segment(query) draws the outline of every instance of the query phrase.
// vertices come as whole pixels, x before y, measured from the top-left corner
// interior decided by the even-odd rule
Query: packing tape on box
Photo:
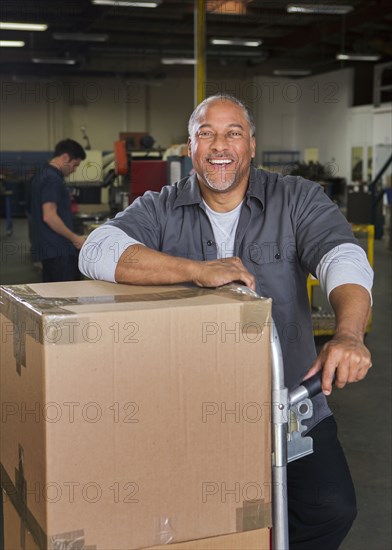
[[[192,286],[180,289],[167,286],[168,290],[131,295],[127,294],[62,298],[43,297],[38,294],[28,285],[15,285],[13,286],[4,286],[1,291],[0,311],[12,324],[11,332],[13,336],[13,351],[17,367],[17,372],[21,375],[21,367],[26,365],[26,336],[28,335],[40,343],[67,344],[76,344],[86,342],[82,339],[78,340],[77,335],[71,342],[69,338],[70,319],[77,314],[69,309],[90,304],[99,306],[120,303],[124,304],[191,299],[201,297],[216,296],[228,298],[242,303],[240,314],[240,322],[242,329],[248,335],[255,335],[249,337],[249,341],[257,341],[262,333],[264,326],[260,326],[260,321],[263,317],[264,305],[271,300],[246,294],[238,290],[239,285],[228,285],[214,289],[201,288]],[[82,320],[78,317],[76,324],[81,324]],[[5,328],[4,335],[9,335],[9,331]]]
[[[7,326],[2,328],[2,340],[11,335],[13,336],[13,352],[16,363],[16,369],[19,375],[21,375],[21,368],[26,365],[26,335],[28,334],[35,340],[42,343],[44,341],[45,329],[45,324],[53,322],[52,318],[59,318],[72,313],[63,307],[67,304],[73,303],[74,299],[69,299],[43,298],[38,294],[28,285],[16,285],[1,287],[0,311],[11,323],[10,331]]]
[[[72,297],[67,298],[49,297],[43,297],[38,294],[28,285],[2,286],[2,298],[0,303],[0,307],[5,315],[9,318],[7,305],[12,300],[16,304],[23,305],[33,314],[42,316],[46,314],[55,315],[62,315],[74,313],[67,310],[67,307],[74,307],[79,305],[94,304],[127,303],[147,302],[171,300],[177,300],[211,295],[220,296],[223,294],[228,298],[242,302],[269,301],[269,298],[263,298],[242,293],[238,290],[238,285],[227,285],[216,288],[204,288],[193,286],[186,288],[172,288],[168,285],[169,290],[162,292],[151,292],[143,294],[127,294],[96,296]]]
[[[24,548],[25,534],[27,530],[31,535],[34,541],[40,549],[55,550],[62,548],[77,548],[83,550],[96,550],[96,545],[86,545],[84,530],[80,529],[68,532],[48,536],[28,508],[26,499],[27,493],[27,486],[23,471],[23,449],[19,446],[19,466],[16,470],[16,480],[14,484],[1,463],[0,468],[0,475],[1,487],[5,494],[2,499],[8,498],[18,514],[20,521],[20,536],[21,548]]]
[[[155,522],[154,528],[156,540],[156,545],[161,546],[159,545],[173,544],[177,542],[176,539],[175,518],[173,517],[162,516],[155,518],[154,524]]]
[[[48,536],[38,522],[29,509],[26,502],[27,486],[23,471],[23,451],[19,448],[19,467],[16,473],[16,480],[14,484],[1,463],[0,466],[0,480],[2,489],[16,510],[21,520],[21,536],[26,529],[30,532],[35,542],[40,549],[57,550],[61,548],[79,548],[85,550],[96,550],[96,545],[85,545],[85,535],[83,529],[66,532]],[[255,530],[272,526],[272,511],[271,502],[267,502],[263,499],[244,501],[242,506],[236,510],[236,532],[241,532]],[[174,529],[171,523],[173,518],[159,518],[159,525],[157,526],[158,544],[162,545],[175,543]]]
[[[236,528],[237,532],[248,531],[272,526],[272,508],[270,502],[266,503],[264,499],[257,499],[259,500],[247,501],[243,501],[243,507],[237,508],[236,519]]]
[[[16,470],[16,483],[14,484],[2,464],[0,466],[0,477],[2,490],[4,491],[6,496],[2,498],[9,498],[12,504],[16,510],[21,520],[21,540],[23,537],[23,530],[26,529],[32,534],[34,540],[39,548],[47,548],[47,536],[37,521],[27,507],[26,500],[26,496],[25,492],[21,491],[21,478],[22,474]]]
[[[259,297],[257,294],[242,285],[231,283],[217,288],[215,292],[219,294],[223,292],[225,296],[242,303],[240,322],[243,334],[249,335],[255,334],[257,337],[250,337],[249,340],[257,341],[259,339],[263,332],[264,327],[270,325],[272,321],[271,314],[261,325],[260,320],[265,318],[264,312],[265,310],[265,304],[273,301],[269,298]]]

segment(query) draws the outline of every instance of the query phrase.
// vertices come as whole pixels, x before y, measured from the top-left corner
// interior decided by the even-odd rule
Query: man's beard
[[[216,192],[226,192],[236,187],[245,175],[249,167],[240,169],[241,168],[232,169],[225,172],[219,174],[214,172],[208,167],[204,170],[203,177],[204,181],[207,186],[212,190]]]
[[[217,183],[209,177],[208,173],[204,173],[204,179],[208,186],[210,188],[215,191],[220,192],[224,192],[235,186],[236,180],[236,176],[234,173],[230,179],[225,178],[225,182],[219,184]]]

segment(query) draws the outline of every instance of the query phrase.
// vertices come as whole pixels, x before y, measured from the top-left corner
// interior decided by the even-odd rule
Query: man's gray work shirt
[[[297,176],[284,176],[251,167],[249,185],[242,207],[235,237],[235,256],[240,257],[247,270],[255,276],[258,294],[273,299],[272,311],[281,341],[285,370],[285,383],[290,390],[300,383],[316,356],[313,334],[311,314],[306,284],[308,273],[315,275],[316,267],[323,256],[333,248],[343,243],[357,243],[350,226],[337,207],[325,194],[320,185]],[[132,238],[151,248],[174,256],[202,261],[217,259],[217,253],[212,226],[207,216],[195,173],[171,186],[164,187],[160,193],[148,192],[107,223],[121,229]],[[320,411],[322,417],[327,413]]]

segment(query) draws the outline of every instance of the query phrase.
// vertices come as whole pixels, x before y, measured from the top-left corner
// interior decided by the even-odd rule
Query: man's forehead
[[[227,122],[229,123],[225,123],[225,126],[229,128],[237,128],[244,129],[244,124],[237,122]],[[200,123],[196,125],[198,129],[205,128],[211,128],[215,125],[213,123],[207,122],[200,121]]]
[[[218,111],[223,112],[232,113],[237,112],[240,116],[246,118],[243,110],[240,106],[235,103],[231,101],[225,100],[216,100],[206,104],[201,110],[198,117],[206,116],[206,114],[212,114]]]
[[[205,106],[201,111],[196,119],[195,124],[199,129],[202,126],[210,126],[218,124],[228,126],[235,126],[243,128],[249,126],[248,120],[240,107],[235,104],[227,102],[224,105],[223,102],[216,102]],[[218,106],[218,109],[214,109],[214,106]],[[220,106],[225,107],[225,109],[221,109]]]

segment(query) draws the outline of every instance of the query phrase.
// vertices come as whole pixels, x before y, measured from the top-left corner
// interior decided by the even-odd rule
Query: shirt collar
[[[177,197],[174,203],[175,208],[188,205],[199,204],[203,209],[203,201],[198,182],[196,173],[195,173],[186,180]],[[268,178],[268,174],[262,170],[258,169],[251,165],[250,170],[249,185],[246,194],[248,204],[249,202],[249,198],[254,197],[259,200],[263,208],[265,203],[265,186]]]
[[[247,202],[249,205],[249,198],[253,197],[259,200],[264,209],[265,203],[265,188],[268,177],[268,174],[264,171],[251,166],[250,171],[249,183],[246,195],[247,197]]]
[[[174,208],[195,204],[202,204],[202,197],[197,179],[196,173],[195,173],[187,179],[182,187],[179,191],[178,195],[174,203]]]
[[[64,176],[61,170],[55,166],[49,163],[47,165],[48,170],[53,170],[53,171],[58,174],[62,177],[64,177]]]

